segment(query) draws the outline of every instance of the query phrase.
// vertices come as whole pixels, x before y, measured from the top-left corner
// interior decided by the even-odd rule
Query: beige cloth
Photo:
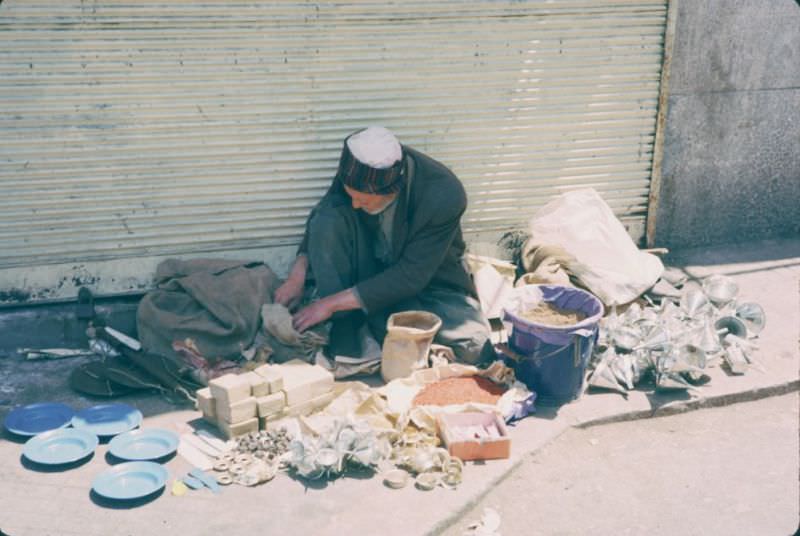
[[[284,305],[274,303],[264,305],[261,309],[262,324],[263,328],[258,343],[262,350],[269,355],[269,360],[280,363],[297,358],[307,362],[313,362],[314,356],[320,349],[328,343],[328,328],[325,324],[319,325],[302,333],[297,332],[292,324],[292,315]]]
[[[515,286],[520,286],[526,284],[547,284],[571,286],[570,274],[567,268],[574,260],[563,247],[557,246],[540,244],[532,237],[527,240],[523,246],[521,259],[522,265],[526,273],[519,278]]]

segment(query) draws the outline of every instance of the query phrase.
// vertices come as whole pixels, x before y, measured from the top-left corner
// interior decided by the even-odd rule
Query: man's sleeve
[[[341,187],[338,182],[339,181],[334,180],[329,188],[317,204],[311,210],[306,220],[303,237],[297,251],[296,256],[308,254],[308,242],[309,224],[315,212],[330,196],[335,195],[342,191]]]
[[[357,284],[355,288],[365,310],[369,312],[378,311],[405,299],[415,296],[429,284],[445,257],[458,231],[461,217],[466,207],[466,195],[461,187],[436,200],[430,199],[423,211],[430,217],[408,241],[398,261],[379,274]]]

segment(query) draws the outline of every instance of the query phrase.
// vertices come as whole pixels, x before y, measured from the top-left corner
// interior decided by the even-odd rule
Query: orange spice
[[[425,386],[416,396],[413,401],[413,406],[426,405],[442,406],[469,403],[480,403],[492,405],[496,404],[506,389],[502,386],[480,376],[464,376],[444,379]]]

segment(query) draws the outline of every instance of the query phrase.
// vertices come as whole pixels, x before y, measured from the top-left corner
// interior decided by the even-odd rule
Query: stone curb
[[[800,390],[800,379],[738,392],[706,397],[685,401],[676,401],[661,406],[653,410],[627,412],[577,423],[573,426],[580,429],[584,429],[596,426],[621,422],[661,417],[678,414],[700,409],[726,406],[742,402],[753,401],[773,396],[778,396]]]

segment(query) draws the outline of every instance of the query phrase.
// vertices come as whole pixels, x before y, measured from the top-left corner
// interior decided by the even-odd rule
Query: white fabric
[[[560,246],[572,259],[565,267],[607,306],[623,304],[633,300],[656,283],[664,269],[660,259],[651,254],[639,250],[611,209],[594,189],[588,188],[566,192],[542,207],[530,221],[529,228],[532,240],[541,245]]]
[[[350,137],[347,141],[348,147],[354,157],[362,163],[377,169],[389,168],[402,158],[401,145],[393,133],[383,127],[372,126]]]

